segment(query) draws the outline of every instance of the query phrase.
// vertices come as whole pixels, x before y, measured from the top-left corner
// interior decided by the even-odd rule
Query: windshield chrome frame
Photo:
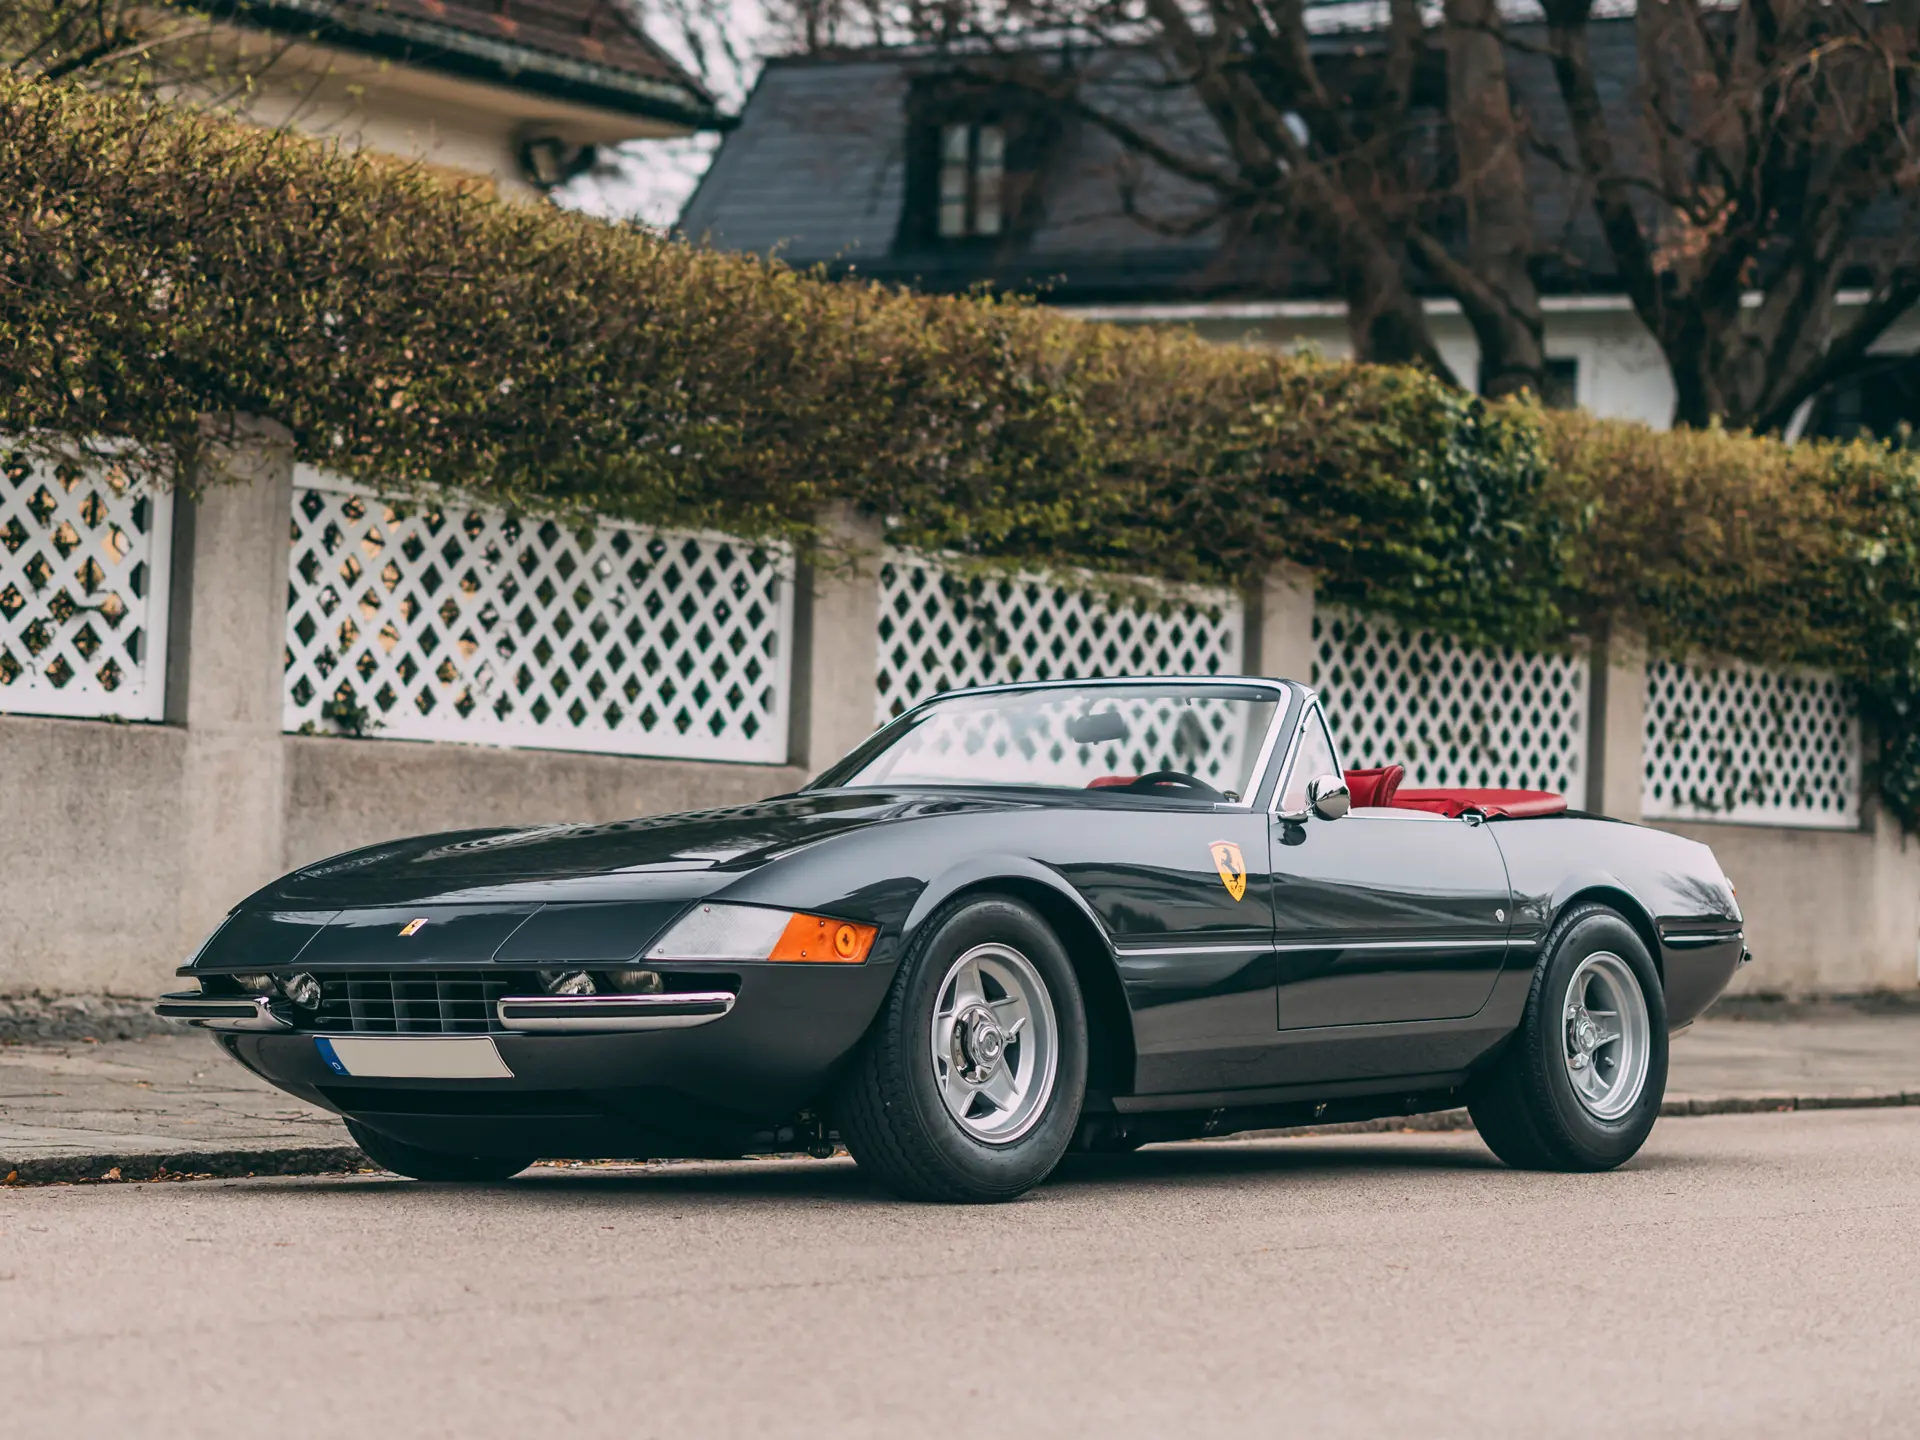
[[[1269,814],[1278,819],[1296,821],[1304,817],[1283,814],[1279,808],[1309,720],[1316,716],[1320,717],[1333,752],[1336,766],[1344,776],[1344,758],[1330,724],[1326,723],[1323,704],[1317,692],[1301,685],[1302,703],[1278,772],[1268,807]]]
[[[1079,680],[1024,681],[958,688],[928,696],[883,725],[821,773],[829,773],[925,708],[954,699],[1033,691],[1169,686],[1201,689],[1227,687],[1262,689],[1271,692],[1276,706],[1249,774],[1249,787],[1243,800],[1205,802],[1220,810],[1253,811],[1267,780],[1276,745],[1298,694],[1313,695],[1295,682],[1256,676],[1228,676],[1151,675],[1107,677]],[[818,789],[1014,789],[1023,787],[992,782],[948,782],[895,786],[822,786],[815,780],[800,788],[803,792]],[[1029,786],[1023,788],[1065,789],[1075,794],[1071,787]]]

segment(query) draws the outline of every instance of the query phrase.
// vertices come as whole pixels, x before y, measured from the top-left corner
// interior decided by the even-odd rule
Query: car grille
[[[516,972],[436,971],[387,971],[334,972],[321,975],[322,999],[312,1028],[331,1033],[416,1034],[500,1033],[505,1028],[499,1023],[494,1003],[507,994],[542,993],[536,976]]]

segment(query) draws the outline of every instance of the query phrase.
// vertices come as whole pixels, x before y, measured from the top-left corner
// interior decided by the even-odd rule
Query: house
[[[715,99],[651,40],[623,0],[228,0],[214,8],[221,24],[222,72],[240,75],[248,92],[240,109],[251,122],[294,128],[486,179],[502,194],[533,196],[563,183],[592,163],[596,148],[623,141],[676,136],[720,125]]]
[[[1312,257],[1224,245],[1217,227],[1190,233],[1144,223],[1122,203],[1129,191],[1138,211],[1175,216],[1197,208],[1202,191],[1133,160],[1097,126],[980,84],[978,63],[933,51],[889,50],[838,58],[778,60],[769,64],[680,219],[680,232],[697,241],[945,293],[980,285],[1035,292],[1069,313],[1117,323],[1186,324],[1208,338],[1350,353],[1344,309]],[[1544,283],[1548,401],[1666,426],[1673,408],[1673,390],[1661,353],[1610,276],[1606,248],[1590,211],[1552,171],[1533,178],[1536,229],[1577,260]],[[1815,433],[1889,432],[1902,418],[1920,417],[1920,324],[1911,314],[1883,339],[1859,377],[1830,391],[1810,417]],[[1189,92],[1154,86],[1125,52],[1094,52],[1052,61],[1076,66],[1093,99],[1159,109],[1152,119],[1167,129],[1206,124]],[[1435,294],[1425,300],[1436,342],[1457,378],[1475,384],[1479,349],[1456,301]],[[1596,22],[1593,41],[1612,104],[1631,104],[1635,35],[1630,21]],[[1515,86],[1551,86],[1543,60],[1514,62]]]

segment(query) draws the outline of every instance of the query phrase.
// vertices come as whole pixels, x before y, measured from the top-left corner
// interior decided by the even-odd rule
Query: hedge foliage
[[[223,415],[262,414],[290,428],[299,458],[389,488],[458,487],[516,506],[815,541],[814,517],[836,500],[888,516],[898,542],[998,561],[1208,580],[1246,580],[1284,559],[1314,569],[1324,594],[1473,639],[1542,647],[1618,618],[1674,654],[1693,648],[1836,668],[1857,682],[1883,741],[1881,788],[1906,820],[1920,823],[1920,615],[1915,582],[1920,516],[1913,456],[1881,446],[1792,446],[1721,432],[1672,434],[1468,397],[1422,374],[1211,345],[1180,333],[1091,326],[1009,299],[925,297],[708,252],[541,206],[494,203],[413,168],[287,136],[31,81],[0,79],[0,434],[133,441],[159,478],[189,482]]]

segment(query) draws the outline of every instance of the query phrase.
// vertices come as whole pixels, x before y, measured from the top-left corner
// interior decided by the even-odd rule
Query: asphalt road
[[[510,1185],[478,1189],[422,1186],[371,1176],[0,1190],[0,1435],[546,1436],[925,1435],[965,1440],[1086,1435],[1632,1436],[1915,1436],[1920,1425],[1920,1109],[1669,1119],[1633,1166],[1607,1177],[1540,1176],[1499,1169],[1471,1135],[1389,1135],[1168,1147],[1081,1168],[1011,1207],[948,1210],[879,1199],[845,1160],[535,1173]]]

